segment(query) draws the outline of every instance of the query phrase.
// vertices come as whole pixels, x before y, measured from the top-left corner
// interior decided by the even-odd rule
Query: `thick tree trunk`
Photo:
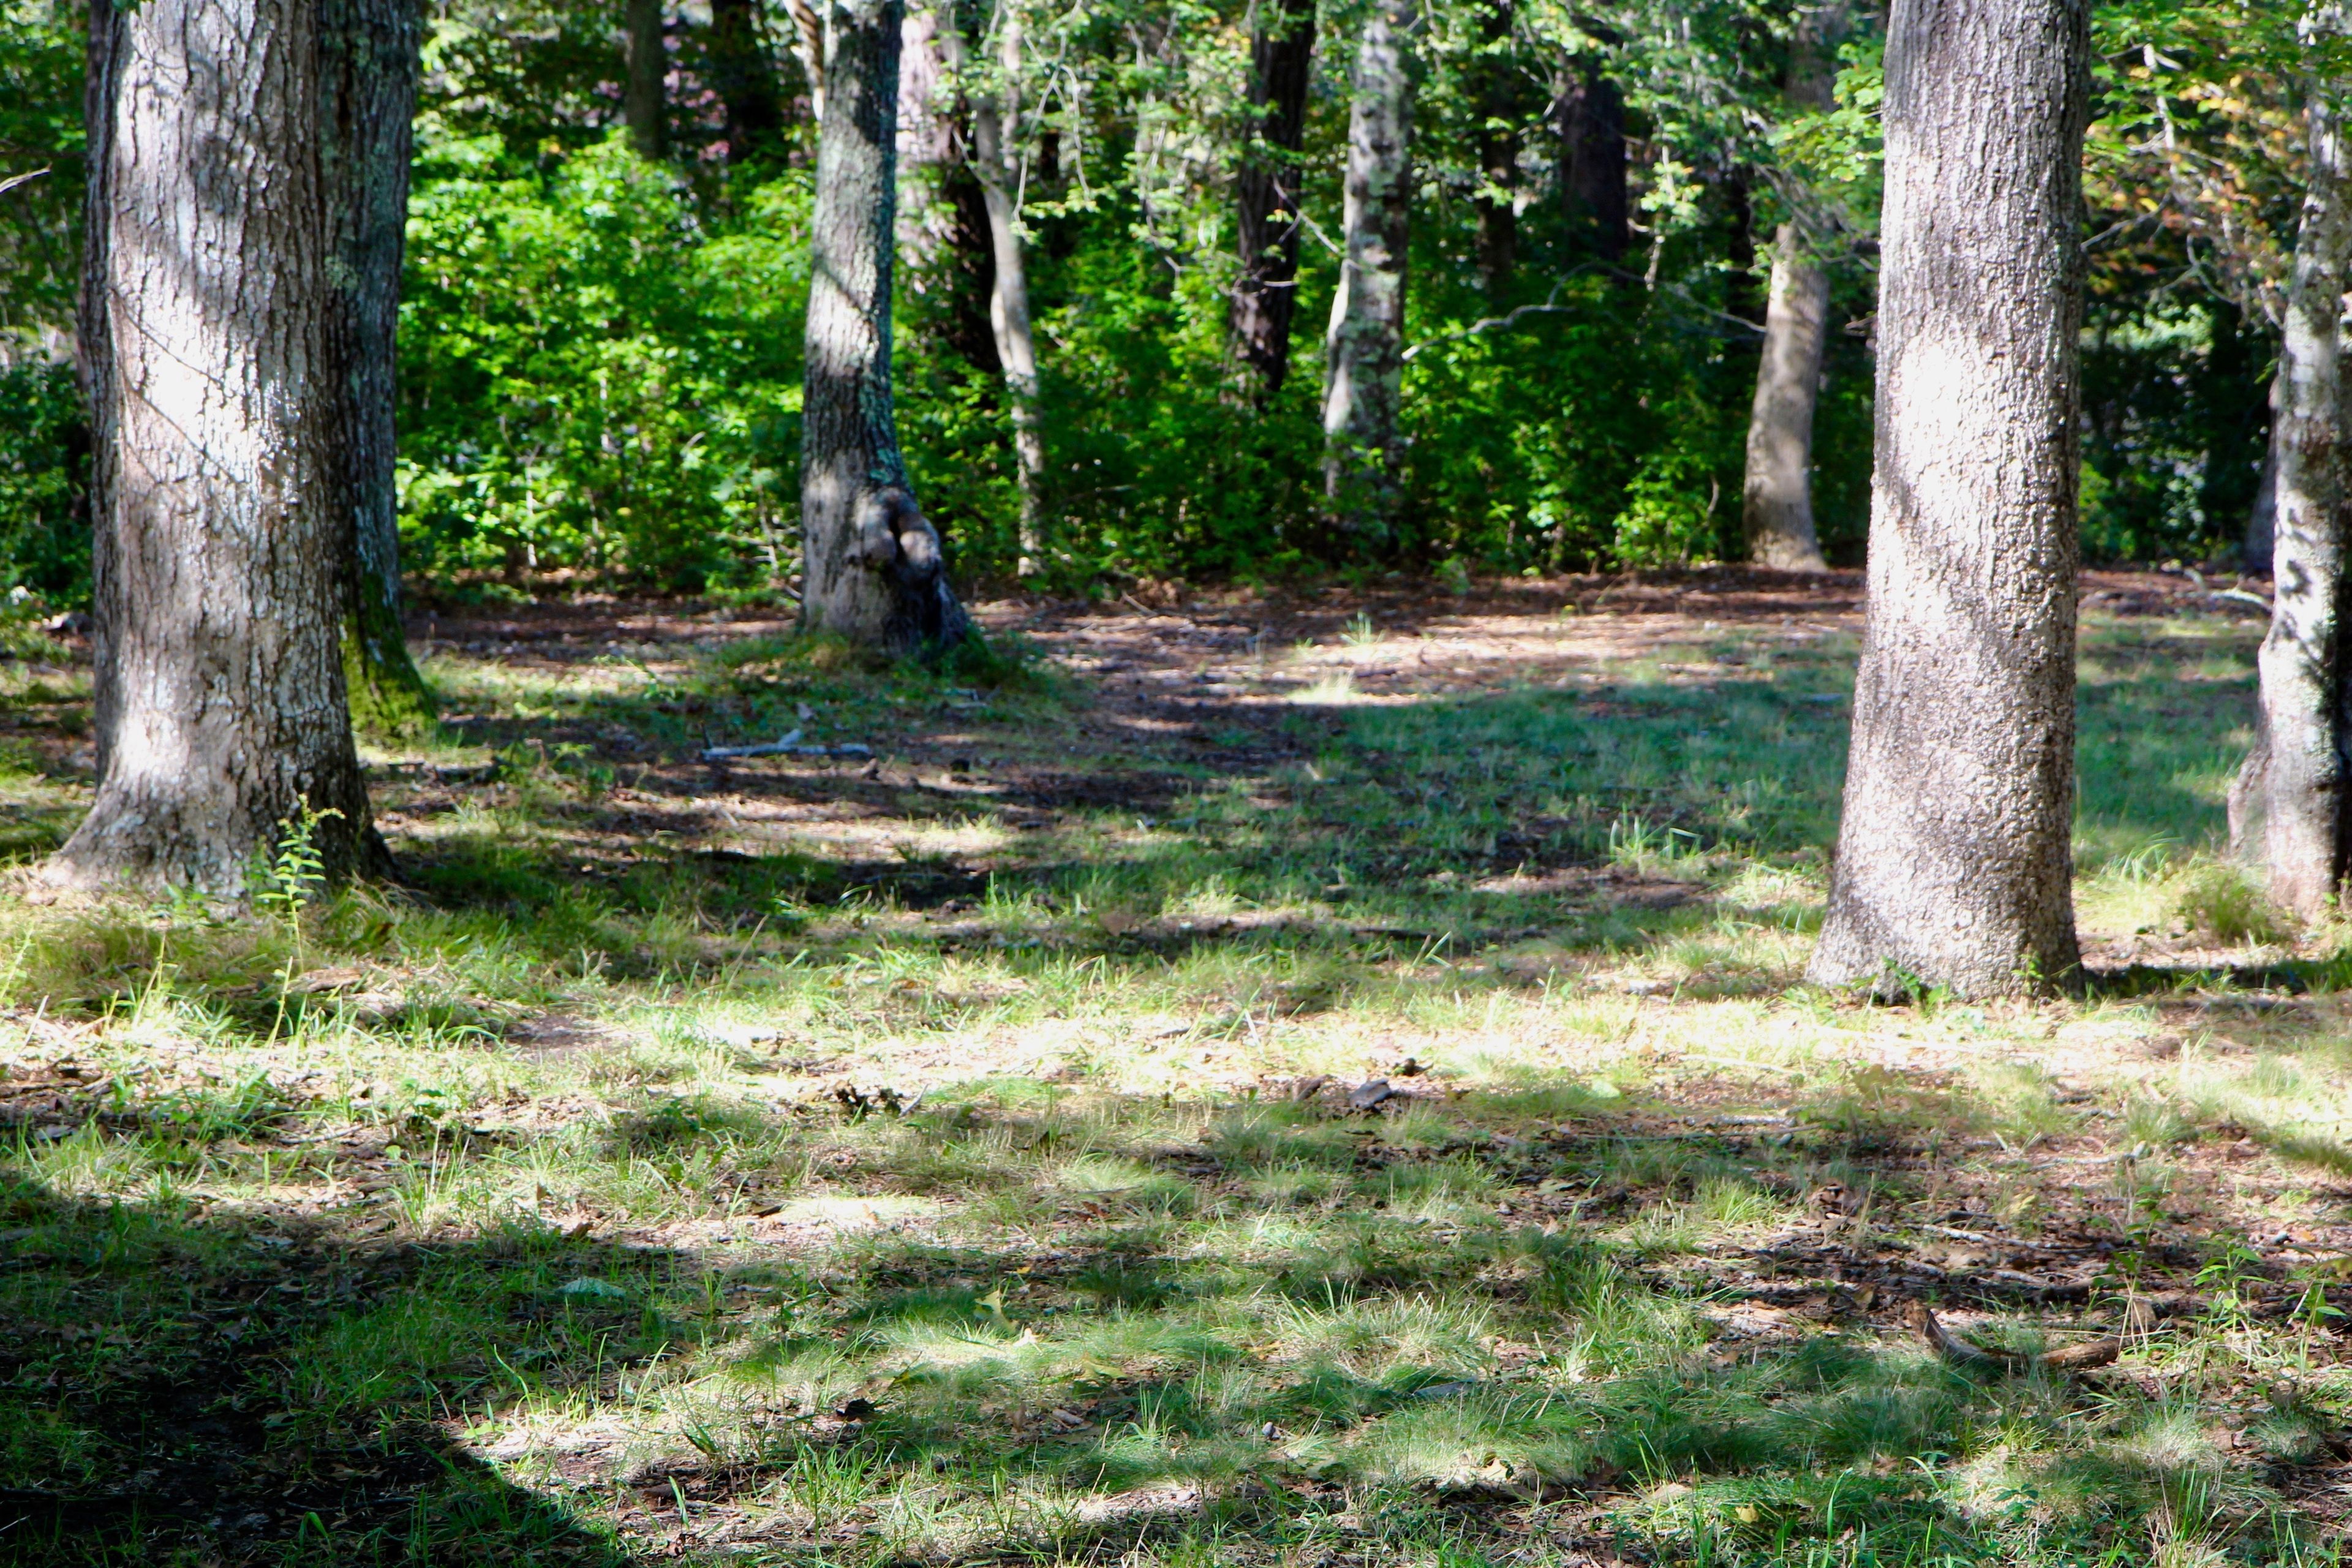
[[[1811,438],[1826,340],[1830,280],[1804,226],[1793,220],[1780,224],[1776,231],[1765,342],[1751,412],[1744,490],[1744,525],[1751,560],[1766,566],[1820,572],[1827,567],[1819,546],[1811,495]],[[1787,100],[1797,108],[1817,110],[1833,107],[1833,53],[1847,26],[1843,0],[1833,0],[1801,16],[1792,43],[1786,85]]]
[[[1413,93],[1411,36],[1416,21],[1417,0],[1375,0],[1363,22],[1355,58],[1344,205],[1344,255],[1328,335],[1324,408],[1326,498],[1340,528],[1375,549],[1391,541],[1402,500],[1400,430],[1406,269],[1412,193],[1410,140]]]
[[[1581,247],[1602,261],[1613,263],[1622,258],[1630,242],[1630,206],[1623,102],[1621,89],[1602,73],[1599,61],[1572,61],[1558,95],[1561,145],[1562,192],[1574,237]]]
[[[82,351],[92,410],[98,792],[89,814],[47,869],[61,884],[187,884],[232,895],[248,889],[256,863],[285,836],[280,823],[315,813],[314,845],[331,876],[369,869],[382,857],[352,738],[340,645],[354,522],[340,503],[334,458],[350,403],[331,365],[339,307],[330,276],[339,212],[321,169],[320,128],[329,110],[314,0],[143,0],[134,10],[95,0],[90,9],[89,144]]]
[[[625,0],[625,66],[623,109],[632,145],[640,155],[652,161],[665,157],[667,142],[666,85],[668,65],[665,34],[665,0]]]
[[[322,163],[337,228],[332,281],[339,305],[331,351],[349,399],[345,438],[334,453],[343,505],[355,522],[355,543],[349,559],[343,659],[352,720],[362,731],[395,737],[414,735],[431,721],[434,702],[404,645],[397,525],[394,347],[422,26],[418,0],[320,0],[328,100]]]
[[[972,128],[971,167],[984,201],[991,253],[990,321],[1009,405],[1020,498],[1018,575],[1031,576],[1042,563],[1045,463],[1035,350],[1016,198],[1020,173],[1017,159],[1023,38],[1017,5],[1006,5],[997,31],[997,72],[992,79],[972,71],[970,53],[950,6],[940,8],[940,35],[950,66],[965,79]]]
[[[779,156],[785,117],[757,0],[711,0],[707,51],[711,87],[719,98],[724,114],[728,162],[736,164],[761,158]]]
[[[828,0],[824,120],[821,127],[815,202],[809,225],[814,267],[806,323],[803,447],[803,625],[894,656],[961,643],[971,628],[945,576],[940,540],[916,503],[898,439],[891,390],[891,322],[898,90],[902,0]]]
[[[1240,272],[1234,286],[1230,320],[1233,352],[1247,397],[1258,405],[1278,393],[1286,378],[1296,297],[1302,176],[1299,165],[1315,32],[1315,0],[1257,0],[1248,98],[1252,142],[1244,151],[1236,181]]]
[[[1481,52],[1476,77],[1478,122],[1475,140],[1482,186],[1475,200],[1479,271],[1483,289],[1490,298],[1499,298],[1508,289],[1516,262],[1518,224],[1515,196],[1519,150],[1517,75],[1511,53],[1515,0],[1486,0],[1480,21]]]
[[[2241,777],[2242,792],[2260,791],[2262,859],[2272,900],[2305,919],[2319,918],[2334,903],[2347,868],[2346,833],[2347,680],[2344,639],[2347,511],[2352,510],[2338,320],[2352,256],[2352,153],[2341,116],[2348,82],[2315,78],[2307,95],[2309,181],[2288,295],[2274,401],[2272,454],[2274,479],[2273,618],[2259,656],[2262,741]]]
[[[1886,52],[1885,164],[1875,459],[1865,643],[1857,679],[1844,809],[1825,926],[1809,973],[1815,982],[1984,995],[2060,983],[2079,963],[2071,902],[2081,248],[2080,160],[2087,113],[2087,0],[1895,0]]]

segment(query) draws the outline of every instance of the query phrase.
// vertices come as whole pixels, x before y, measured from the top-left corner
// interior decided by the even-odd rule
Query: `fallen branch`
[[[1914,1300],[1907,1310],[1910,1324],[1942,1359],[1965,1369],[2011,1373],[2039,1367],[2053,1370],[2076,1370],[2105,1365],[2116,1361],[2122,1348],[2120,1338],[2114,1336],[2032,1354],[1989,1350],[1949,1334],[1925,1303]]]
[[[817,757],[870,757],[873,750],[864,743],[849,742],[833,746],[802,742],[802,730],[795,728],[776,742],[742,746],[707,747],[699,755],[702,762],[713,762],[782,755]]]

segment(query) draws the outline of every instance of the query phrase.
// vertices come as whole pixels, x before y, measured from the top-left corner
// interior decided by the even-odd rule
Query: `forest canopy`
[[[1830,279],[1811,485],[1822,545],[1832,563],[1858,563],[1868,514],[1881,16],[1859,10],[1834,47],[1827,106],[1803,104],[1790,74],[1802,10],[1773,0],[1462,0],[1423,7],[1415,35],[1398,515],[1378,536],[1331,525],[1320,485],[1323,331],[1338,277],[1355,0],[1292,8],[1310,47],[1296,154],[1272,148],[1252,68],[1268,0],[998,0],[956,12],[953,29],[1013,44],[951,65],[933,8],[911,5],[900,70],[897,395],[911,475],[964,574],[1009,574],[1021,555],[1025,487],[989,304],[993,263],[971,148],[974,100],[1019,102],[1003,153],[1026,254],[1042,462],[1030,497],[1048,580],[1064,585],[1428,566],[1486,573],[1651,566],[1742,557],[1742,470],[1776,227],[1794,217]],[[624,7],[530,0],[436,0],[429,7],[399,334],[401,540],[407,573],[436,592],[499,596],[575,583],[757,597],[788,587],[796,570],[802,342],[816,128],[796,29],[784,5],[698,0],[663,12],[659,136],[630,130]],[[2302,174],[2292,17],[2242,0],[2124,0],[2095,10],[2096,100],[2086,163],[2083,549],[2093,562],[2232,559],[2259,482],[2275,332]],[[12,0],[0,37],[0,179],[47,170],[0,196],[0,526],[11,584],[69,604],[88,592],[79,416],[69,368],[79,205],[83,18],[71,0]],[[1298,171],[1289,376],[1254,391],[1238,384],[1228,326],[1243,263],[1234,191],[1271,153]]]

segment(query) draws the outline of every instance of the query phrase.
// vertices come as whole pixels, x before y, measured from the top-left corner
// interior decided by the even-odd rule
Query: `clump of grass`
[[[2286,940],[2293,934],[2287,921],[2243,871],[2230,865],[2206,864],[2185,876],[2173,902],[2176,915],[2189,930],[2221,943],[2271,945]]]

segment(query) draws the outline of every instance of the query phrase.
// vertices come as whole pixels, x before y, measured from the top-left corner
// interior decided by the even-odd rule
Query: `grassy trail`
[[[2067,1002],[1872,1007],[1801,986],[1835,817],[1859,585],[1722,574],[1506,584],[1436,602],[1374,593],[983,609],[1012,658],[961,675],[877,674],[751,617],[624,605],[441,615],[417,628],[446,722],[429,746],[375,758],[378,810],[413,886],[311,898],[292,855],[249,917],[180,903],[64,905],[0,894],[0,1562],[35,1563],[824,1563],[2027,1565],[2335,1562],[2352,1501],[2344,1311],[2352,1304],[2352,1059],[2339,933],[2278,930],[2221,854],[2222,789],[2245,744],[2255,626],[2156,577],[2095,577],[2084,638],[2079,901],[2094,981]],[[86,795],[85,679],[59,649],[0,677],[0,828],[20,859],[58,841]],[[1938,1362],[1905,1324],[1915,1300],[1983,1343],[2024,1351],[2122,1334],[2114,1367],[2003,1376]],[[824,754],[700,758],[787,734]]]

